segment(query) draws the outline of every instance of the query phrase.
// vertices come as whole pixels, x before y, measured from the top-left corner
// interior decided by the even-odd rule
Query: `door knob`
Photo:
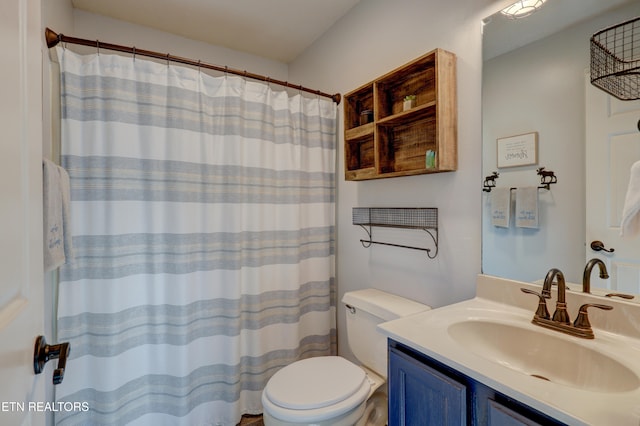
[[[66,361],[70,351],[70,346],[68,342],[52,345],[48,345],[44,336],[38,336],[35,343],[34,352],[34,370],[35,374],[39,374],[43,371],[45,363],[52,359],[58,359],[58,364],[53,374],[53,384],[56,385],[61,383],[64,377],[64,373],[66,365]]]
[[[604,251],[610,253],[612,253],[616,250],[613,248],[607,249],[602,241],[592,241],[590,245],[591,249],[595,251]]]

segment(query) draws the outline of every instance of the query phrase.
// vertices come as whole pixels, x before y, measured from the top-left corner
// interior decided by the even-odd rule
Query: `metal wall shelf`
[[[426,251],[429,258],[432,259],[436,257],[438,252],[438,208],[384,208],[362,207],[354,207],[352,213],[352,223],[361,227],[368,233],[369,240],[361,239],[360,241],[364,247],[368,248],[373,244],[378,244],[397,247]],[[374,241],[372,235],[372,227],[384,227],[408,229],[419,229],[424,231],[430,235],[435,245],[435,253],[431,254],[432,249],[391,243],[378,241]]]

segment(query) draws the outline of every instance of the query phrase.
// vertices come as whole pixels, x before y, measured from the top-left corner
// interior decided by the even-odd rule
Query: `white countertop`
[[[640,377],[640,305],[633,303],[571,292],[567,292],[567,303],[572,322],[579,306],[584,303],[598,303],[614,306],[613,311],[588,310],[596,338],[592,340],[578,338],[530,324],[538,301],[535,296],[522,293],[519,288],[524,287],[540,291],[539,285],[480,275],[478,279],[477,298],[380,324],[378,328],[385,335],[457,370],[482,383],[562,422],[573,425],[640,425],[640,387],[627,391],[615,391],[611,392],[589,391],[577,387],[540,380],[501,364],[499,360],[486,358],[471,351],[453,338],[447,331],[450,325],[463,321],[476,321],[513,322],[524,328],[570,340],[574,347],[590,349],[617,360]],[[552,315],[556,304],[554,299],[547,301],[548,309]],[[576,353],[576,360],[581,355]]]

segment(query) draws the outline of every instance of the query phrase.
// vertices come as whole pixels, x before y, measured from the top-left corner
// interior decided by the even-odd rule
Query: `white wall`
[[[42,18],[44,27],[48,27],[57,32],[72,35],[73,31],[73,10],[71,0],[42,0]]]
[[[286,64],[273,60],[186,38],[150,28],[74,9],[74,37],[103,40],[106,42],[128,46],[136,46],[143,49],[172,54],[217,65],[248,71],[287,81],[288,77],[288,68]]]
[[[458,122],[458,171],[447,173],[356,182],[344,181],[344,142],[342,132],[342,104],[340,110],[340,122],[337,211],[337,281],[339,297],[349,290],[372,287],[387,291],[437,307],[470,298],[475,295],[475,279],[481,268],[481,83],[482,55],[481,20],[498,9],[505,2],[466,0],[452,0],[445,2],[438,0],[363,0],[309,49],[290,65],[290,78],[305,85],[327,91],[348,92],[435,48],[442,48],[457,54]],[[427,259],[423,252],[385,246],[361,247],[359,240],[366,237],[363,230],[351,224],[351,208],[357,206],[437,207],[439,211],[439,254],[435,260]],[[343,309],[338,309],[339,352],[346,356],[351,356],[346,344]],[[423,235],[424,244],[429,245],[428,236]]]

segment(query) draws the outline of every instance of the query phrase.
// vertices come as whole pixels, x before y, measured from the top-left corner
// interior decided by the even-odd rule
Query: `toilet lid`
[[[278,371],[269,381],[265,389],[266,395],[271,402],[285,408],[299,410],[320,408],[335,404],[348,398],[360,389],[367,378],[364,370],[344,358],[335,356],[326,356],[306,359],[292,363]]]

